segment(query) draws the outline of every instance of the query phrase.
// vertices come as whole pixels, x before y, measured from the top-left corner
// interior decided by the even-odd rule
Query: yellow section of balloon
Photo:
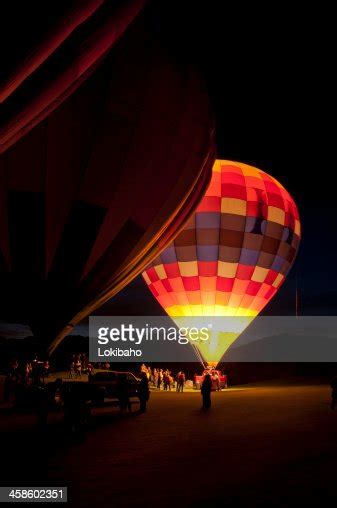
[[[171,316],[177,327],[182,329],[199,328],[197,329],[208,328],[208,340],[193,340],[189,338],[190,343],[196,351],[198,359],[207,362],[208,365],[216,366],[229,348],[250,324],[254,319],[256,315],[237,316],[230,316],[226,308],[226,314],[213,315],[209,314],[209,316],[197,319],[191,319],[192,315],[182,316]],[[212,317],[224,317],[221,323],[216,319],[212,319]]]

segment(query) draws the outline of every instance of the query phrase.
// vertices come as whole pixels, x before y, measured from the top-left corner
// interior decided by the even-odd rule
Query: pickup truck
[[[140,382],[140,379],[130,372],[126,372],[106,370],[96,371],[89,379],[90,390],[93,403],[99,403],[104,401],[104,399],[117,399],[118,395],[118,382],[121,377],[122,376],[126,377],[128,388],[128,393],[129,397],[137,397],[139,392],[138,390]]]
[[[227,388],[228,384],[227,383],[227,375],[222,373],[221,371],[213,369],[212,370],[208,369],[205,369],[201,375],[195,375],[193,381],[194,390],[195,389],[200,389],[203,381],[206,374],[210,374],[212,379],[212,390],[215,391],[217,390],[217,384],[215,380],[213,380],[215,373],[217,373],[219,380],[220,389],[222,389]]]
[[[128,392],[129,398],[138,397],[139,390],[140,379],[130,372],[126,372],[106,370],[96,370],[94,374],[90,376],[88,381],[68,381],[63,384],[62,392],[63,398],[71,397],[71,398],[83,400],[91,407],[108,404],[118,399],[118,383],[121,376],[126,377],[128,388]]]

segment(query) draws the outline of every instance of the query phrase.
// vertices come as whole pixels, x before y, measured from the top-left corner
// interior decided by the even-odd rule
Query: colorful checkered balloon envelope
[[[189,326],[191,316],[210,317],[223,316],[222,326],[214,328],[209,341],[196,341],[198,352],[206,362],[217,364],[228,348],[266,305],[281,286],[295,259],[300,240],[300,220],[295,202],[283,186],[268,174],[254,167],[241,163],[222,160],[216,160],[213,167],[212,177],[205,196],[184,228],[172,243],[143,271],[143,276],[150,290],[169,316],[173,318],[179,326]]]

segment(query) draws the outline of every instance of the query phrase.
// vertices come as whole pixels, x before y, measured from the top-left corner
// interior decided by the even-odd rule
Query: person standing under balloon
[[[141,372],[141,380],[139,388],[140,412],[141,413],[147,412],[146,411],[146,406],[150,396],[149,385],[149,381],[147,376],[145,372]]]
[[[206,374],[201,387],[201,392],[203,400],[203,409],[207,410],[210,409],[211,405],[211,399],[212,381],[211,376],[210,374]]]
[[[167,368],[163,375],[163,385],[164,391],[168,391],[167,390],[171,391],[171,383],[170,374]]]
[[[157,387],[158,381],[158,372],[157,368],[154,368],[153,375],[153,386],[156,387]]]
[[[216,391],[220,391],[220,380],[219,376],[218,371],[214,370],[212,372],[212,384],[213,382],[216,390]]]
[[[159,391],[161,389],[161,385],[163,380],[163,369],[160,369],[158,372],[158,378],[157,387]]]
[[[177,379],[177,392],[183,392],[185,381],[185,376],[184,372],[180,371],[178,374]]]

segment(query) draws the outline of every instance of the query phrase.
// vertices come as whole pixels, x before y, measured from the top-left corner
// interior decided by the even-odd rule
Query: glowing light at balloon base
[[[206,363],[209,366],[216,367],[227,351],[230,347],[255,318],[255,315],[251,316],[225,316],[222,313],[223,319],[219,319],[218,315],[214,320],[212,316],[195,316],[191,317],[187,316],[170,316],[177,326],[181,329],[185,329],[195,328],[199,330],[204,329],[208,329],[208,339],[206,340],[200,336],[188,337],[190,345],[194,348],[198,358],[202,363]]]

